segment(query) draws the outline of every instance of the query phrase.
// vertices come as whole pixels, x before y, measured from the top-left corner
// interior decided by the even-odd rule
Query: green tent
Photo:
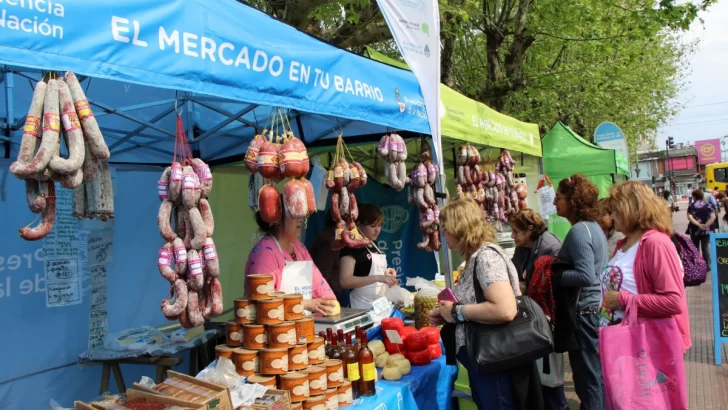
[[[550,177],[555,186],[563,179],[577,173],[585,175],[599,187],[600,197],[608,196],[609,189],[614,182],[619,182],[629,177],[629,167],[627,159],[618,154],[613,150],[599,147],[582,138],[570,128],[559,121],[542,138],[544,173]],[[570,223],[563,218],[552,216],[549,221],[549,229],[563,240],[570,229]]]

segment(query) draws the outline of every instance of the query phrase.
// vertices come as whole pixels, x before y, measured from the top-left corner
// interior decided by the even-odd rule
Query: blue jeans
[[[465,347],[461,347],[458,352],[457,358],[463,365],[467,369],[473,401],[479,410],[510,410],[514,408],[510,376],[507,372],[495,373],[481,373],[475,366],[471,366]]]
[[[573,374],[575,391],[581,402],[580,410],[603,410],[603,380],[600,360],[598,354],[598,314],[593,314],[576,316],[576,326],[574,330],[579,349],[569,351],[569,359]]]
[[[544,408],[547,410],[568,410],[568,404],[565,395],[565,390],[563,385],[556,387],[548,387],[542,385],[542,394],[544,402]]]

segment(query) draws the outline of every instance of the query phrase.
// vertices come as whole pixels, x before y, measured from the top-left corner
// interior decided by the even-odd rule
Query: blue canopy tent
[[[50,2],[0,1],[0,161],[0,239],[4,246],[0,261],[0,327],[4,330],[0,348],[0,408],[46,408],[50,397],[67,406],[75,399],[91,399],[97,394],[101,368],[76,366],[77,356],[88,347],[90,300],[99,301],[92,293],[87,268],[80,274],[81,302],[73,306],[47,308],[43,243],[20,241],[16,229],[33,220],[22,194],[24,185],[7,171],[17,152],[34,83],[52,72],[74,71],[81,79],[112,153],[116,220],[105,224],[83,222],[81,229],[113,231],[113,255],[105,262],[109,333],[132,327],[165,323],[158,306],[169,285],[158,276],[154,253],[161,243],[155,222],[159,203],[154,189],[161,167],[172,160],[176,109],[181,111],[191,147],[197,156],[214,165],[240,161],[252,136],[267,126],[272,111],[283,108],[294,133],[307,143],[335,137],[379,134],[394,129],[429,135],[429,128],[418,83],[412,73],[375,62],[321,42],[258,11],[230,0],[170,0],[151,8],[147,0],[66,0]],[[214,209],[219,231],[251,223],[240,216],[248,195],[238,166],[215,173],[215,192],[231,197],[232,205]],[[239,264],[254,239],[231,234],[227,246],[239,256],[226,258],[218,241],[222,269],[242,275]],[[142,370],[125,368],[126,382],[138,380]],[[226,288],[226,304],[243,289]]]

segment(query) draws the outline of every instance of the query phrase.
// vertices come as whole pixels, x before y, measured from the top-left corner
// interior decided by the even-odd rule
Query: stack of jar
[[[234,362],[238,374],[247,378],[247,382],[260,384],[271,388],[289,391],[292,403],[291,410],[307,409],[314,410],[332,410],[352,404],[353,400],[350,382],[345,382],[341,363],[329,363],[326,357],[324,339],[315,335],[313,318],[305,316],[302,295],[274,292],[274,280],[272,275],[246,275],[246,287],[249,299],[238,299],[234,300],[235,312],[235,321],[226,323],[226,345],[216,346],[216,357],[226,357]]]

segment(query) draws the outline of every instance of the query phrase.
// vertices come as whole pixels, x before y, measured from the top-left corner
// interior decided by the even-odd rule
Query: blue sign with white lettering
[[[260,11],[231,0],[173,0],[151,4],[148,0],[0,0],[0,64],[61,71],[69,70],[79,74],[145,85],[207,94],[264,105],[283,107],[363,121],[426,134],[430,133],[424,103],[417,80],[411,72],[395,68],[343,51],[276,21]]]

